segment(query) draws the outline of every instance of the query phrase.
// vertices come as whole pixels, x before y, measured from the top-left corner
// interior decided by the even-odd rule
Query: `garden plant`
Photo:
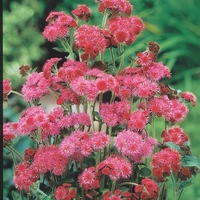
[[[189,111],[187,104],[196,105],[196,96],[191,92],[174,89],[164,81],[173,77],[170,69],[162,62],[158,61],[160,46],[156,41],[149,41],[140,44],[144,51],[134,52],[134,42],[146,28],[142,18],[132,14],[133,7],[128,0],[96,0],[97,10],[102,14],[102,23],[98,25],[91,25],[92,10],[85,4],[78,5],[70,14],[60,11],[53,11],[48,14],[42,35],[50,42],[57,42],[58,46],[55,50],[66,53],[65,58],[55,57],[47,59],[40,72],[27,65],[22,65],[19,70],[22,77],[27,79],[20,92],[12,90],[12,85],[9,78],[3,80],[3,97],[5,101],[9,101],[9,94],[20,95],[27,103],[27,107],[21,114],[18,122],[6,122],[3,126],[3,145],[5,154],[11,153],[13,160],[13,181],[15,188],[12,192],[12,199],[43,199],[70,200],[74,199],[115,200],[147,200],[181,199],[182,191],[191,184],[191,178],[198,173],[200,166],[199,160],[191,153],[188,135],[179,124],[185,119]],[[14,144],[19,143],[21,137],[29,137],[32,145],[21,154],[14,148]],[[40,100],[45,96],[53,96],[56,105],[49,113]],[[163,131],[158,135],[156,128],[157,123],[162,123]],[[124,52],[126,48],[133,49],[132,55],[125,56]]]

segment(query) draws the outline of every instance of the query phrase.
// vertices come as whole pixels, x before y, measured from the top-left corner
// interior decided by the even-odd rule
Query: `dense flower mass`
[[[181,163],[180,164],[181,156],[176,150],[175,150],[168,148],[166,148],[157,153],[154,153],[151,165],[152,164],[153,173],[155,177],[157,180],[162,182],[165,181],[165,178],[171,175],[172,172],[178,173],[180,169]]]
[[[132,173],[132,168],[131,164],[128,160],[117,155],[112,155],[105,160],[101,162],[97,165],[97,169],[99,173],[99,174],[109,176],[111,180],[117,180],[121,178],[125,179],[129,177]]]
[[[8,78],[4,80],[3,81],[3,98],[5,101],[9,99],[7,97],[11,90],[12,89],[10,79]]]
[[[173,126],[175,127],[172,127],[168,129],[163,131],[161,137],[163,138],[163,142],[172,142],[180,146],[184,145],[184,143],[188,141],[188,137],[186,133],[181,128],[177,126]]]
[[[61,154],[67,158],[71,158],[75,160],[79,161],[83,160],[84,157],[87,157],[91,155],[93,151],[103,149],[109,142],[109,138],[106,134],[102,132],[96,133],[83,132],[79,130],[78,130],[74,132],[73,132],[68,136],[64,138],[64,139],[60,144],[59,149]]]
[[[195,95],[193,93],[189,92],[182,92],[181,95],[182,98],[187,101],[191,103],[193,105],[191,106],[196,106],[197,99]]]
[[[71,200],[75,198],[76,196],[76,194],[75,189],[70,187],[71,185],[72,184],[64,183],[63,182],[62,186],[58,186],[55,191],[54,194],[55,200]]]
[[[84,4],[80,4],[82,5],[78,5],[77,9],[73,10],[72,13],[73,15],[77,16],[80,20],[84,20],[84,21],[88,22],[91,16],[91,9]]]
[[[188,113],[187,102],[195,106],[197,102],[196,96],[189,92],[182,92],[173,88],[164,81],[172,76],[170,70],[163,62],[158,62],[158,58],[160,47],[156,41],[143,41],[146,45],[140,47],[145,49],[136,53],[132,45],[145,28],[145,24],[140,17],[132,15],[133,7],[129,0],[94,0],[98,5],[99,16],[103,16],[101,24],[92,25],[92,11],[86,4],[82,4],[67,14],[62,11],[51,11],[46,19],[46,25],[42,34],[49,42],[59,42],[59,47],[53,49],[62,52],[62,59],[58,56],[46,59],[41,70],[33,71],[29,65],[21,65],[19,72],[26,81],[22,86],[21,93],[12,89],[9,77],[3,81],[3,99],[8,100],[8,94],[19,95],[27,104],[16,122],[9,122],[8,117],[13,114],[11,120],[16,119],[16,108],[6,110],[3,128],[3,147],[5,148],[6,158],[13,158],[14,174],[13,182],[16,189],[21,192],[10,192],[14,199],[45,199],[66,200],[82,199],[123,200],[145,200],[172,199],[169,193],[180,199],[179,193],[191,182],[191,177],[199,171],[197,158],[191,155],[189,138],[182,128],[177,124],[185,119]],[[165,128],[162,133],[157,130],[157,122]],[[23,148],[23,154],[19,153],[15,147]],[[20,137],[25,137],[25,143],[20,146],[21,142]],[[50,97],[52,104],[43,100]],[[4,102],[5,106],[14,105],[11,100],[11,104]],[[130,51],[126,51],[127,46],[131,47]],[[174,186],[168,191],[169,184]],[[126,57],[130,52],[131,56]],[[157,117],[163,117],[158,120]]]
[[[128,119],[129,119],[130,111],[130,103],[127,101],[120,101],[122,102],[117,102],[110,104],[102,104],[101,107],[100,114],[103,119],[104,122],[109,126],[114,126],[118,124],[126,124]]]
[[[117,16],[112,18],[108,21],[108,26],[109,30],[113,37],[113,39],[112,43],[116,44],[123,43],[129,45],[134,42],[139,33],[141,33],[144,28],[143,22],[142,21],[139,17],[135,16],[129,17],[121,17]]]
[[[23,86],[21,91],[26,101],[30,101],[39,99],[44,96],[48,94],[49,94],[49,87],[51,84],[51,80],[44,78],[43,72],[37,73],[39,72],[34,72],[28,76],[27,81]]]
[[[133,7],[128,0],[95,0],[100,3],[99,4],[98,10],[99,12],[103,12],[107,9],[109,9],[112,13],[114,15],[118,13],[120,13],[130,15],[133,8]]]
[[[101,30],[96,26],[82,25],[76,30],[75,35],[75,46],[77,49],[81,49],[83,51],[83,55],[82,53],[81,57],[84,60],[93,59],[97,57],[100,52],[104,52],[106,50],[107,44],[106,40],[101,32]]]
[[[158,196],[159,188],[154,180],[148,178],[144,178],[143,180],[142,178],[141,185],[137,185],[135,188],[135,192],[138,199],[144,200],[146,199],[157,200],[158,198]]]
[[[142,162],[142,158],[150,156],[157,142],[156,140],[150,137],[143,136],[135,132],[128,130],[127,131],[119,132],[115,140],[114,144],[119,152],[121,152],[123,156],[126,156],[131,158],[134,162],[138,163]]]
[[[57,146],[49,145],[51,146],[48,146],[40,147],[37,151],[34,156],[34,160],[32,164],[32,167],[37,173],[42,174],[43,174],[49,171],[58,176],[63,174],[65,170],[69,160],[60,153]]]
[[[7,147],[5,146],[11,144],[10,142],[16,137],[15,132],[16,134],[17,123],[13,122],[8,122],[4,124],[3,125],[3,147]]]
[[[80,175],[78,179],[79,179],[79,182],[81,186],[84,190],[88,190],[95,189],[100,187],[100,177],[99,177],[97,172],[95,168],[96,167],[92,167],[88,168],[84,169],[84,170]]]
[[[42,34],[47,40],[51,42],[55,42],[57,38],[64,38],[68,36],[69,32],[69,28],[72,27],[72,28],[77,26],[77,24],[75,20],[69,15],[68,15],[63,12],[50,12],[50,13],[46,19],[46,20],[48,23],[48,24],[45,28]]]
[[[27,191],[29,190],[29,187],[39,179],[39,174],[30,166],[28,162],[24,162],[19,164],[18,164],[15,169],[14,180],[14,184],[17,189]]]

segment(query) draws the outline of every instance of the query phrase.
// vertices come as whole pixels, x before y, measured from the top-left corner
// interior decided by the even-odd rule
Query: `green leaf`
[[[177,182],[177,191],[183,190],[185,188],[191,185],[192,185],[191,179],[187,179],[187,180]]]
[[[147,177],[151,175],[151,170],[149,169],[150,168],[144,167],[142,168],[138,171],[140,175],[144,176],[142,177]]]
[[[200,170],[200,160],[195,156],[190,155],[186,155],[182,157],[182,166],[187,167],[198,167]]]
[[[12,196],[13,200],[17,200],[20,199],[20,194],[18,192],[14,191],[12,191]]]
[[[179,151],[181,151],[180,147],[179,146],[179,145],[174,144],[176,143],[171,142],[167,142],[165,143],[169,148]]]

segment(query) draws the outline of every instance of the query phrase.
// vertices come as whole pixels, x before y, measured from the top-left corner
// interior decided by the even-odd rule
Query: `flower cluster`
[[[19,159],[14,159],[14,186],[23,195],[27,194],[30,198],[38,199],[38,191],[43,199],[53,198],[57,200],[88,199],[119,200],[123,199],[128,200],[147,199],[152,200],[161,199],[167,189],[165,183],[172,174],[175,182],[188,181],[196,171],[196,161],[192,162],[188,136],[181,127],[176,124],[184,120],[188,113],[187,102],[195,106],[197,101],[195,94],[188,92],[180,92],[163,83],[163,79],[171,78],[170,69],[162,62],[157,61],[158,54],[160,49],[158,43],[152,41],[148,42],[146,50],[138,52],[136,56],[130,56],[130,65],[125,57],[125,47],[132,45],[144,29],[144,22],[140,17],[131,15],[133,7],[128,0],[96,0],[100,14],[103,18],[101,26],[88,24],[92,14],[91,9],[84,4],[79,5],[69,15],[62,11],[51,11],[46,19],[47,24],[42,34],[50,43],[59,41],[66,54],[65,58],[54,57],[46,60],[41,71],[33,72],[29,66],[22,65],[19,72],[27,80],[23,85],[20,93],[12,90],[10,80],[6,78],[3,82],[3,97],[5,101],[10,93],[19,94],[27,103],[27,107],[21,114],[17,122],[6,122],[3,126],[3,146]],[[25,137],[31,141],[31,146],[24,149],[24,156],[20,155],[14,148],[18,137]],[[161,133],[161,140],[156,131],[156,117],[164,117],[165,128]],[[47,112],[41,99],[45,96],[54,98],[55,106]],[[158,188],[161,181],[162,188]],[[177,192],[175,187],[173,193]]]
[[[137,185],[135,188],[135,192],[138,199],[143,199],[141,200],[149,199],[156,200],[158,197],[159,188],[155,181],[151,179],[147,178],[144,178],[143,180],[142,178],[141,185]]]
[[[181,165],[180,160],[181,162],[181,156],[178,151],[168,148],[166,148],[157,153],[156,152],[153,156],[152,163],[151,162],[152,166],[153,173],[157,180],[161,181],[165,181],[165,178],[169,176],[173,172],[178,173],[180,169]]]

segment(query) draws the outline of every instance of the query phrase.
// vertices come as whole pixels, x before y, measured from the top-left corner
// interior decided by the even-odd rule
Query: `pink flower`
[[[192,106],[196,106],[197,99],[195,95],[193,93],[189,92],[182,92],[181,94],[181,98],[182,98],[186,101],[190,102]]]
[[[109,176],[111,180],[117,180],[121,178],[125,179],[129,177],[132,173],[132,168],[131,164],[128,160],[117,155],[112,155],[101,162],[97,165],[97,169],[100,174]]]
[[[103,149],[104,147],[108,145],[110,140],[108,135],[105,134],[107,133],[101,132],[93,132],[92,135],[92,143],[91,141],[92,145],[92,148],[96,151]]]
[[[71,12],[71,13],[76,16],[80,19],[85,21],[88,22],[91,16],[91,12],[90,8],[85,5],[86,4],[82,4],[77,6],[79,7]]]
[[[53,145],[48,145],[50,146],[44,146],[39,148],[36,153],[35,152],[34,159],[32,164],[32,168],[38,173],[43,174],[49,171],[53,173],[54,174],[59,176],[63,174],[65,170],[69,160],[60,153],[58,147]]]
[[[184,145],[184,143],[188,141],[188,137],[184,131],[180,127],[176,126],[175,126],[173,127],[172,127],[163,131],[161,137],[163,138],[163,142],[172,142],[180,146]]]
[[[68,183],[63,183],[62,185],[57,187],[54,193],[55,200],[71,200],[75,198],[76,198],[76,193],[75,189],[70,187],[72,185]]]
[[[30,186],[34,183],[39,179],[39,174],[30,166],[28,162],[25,162],[18,164],[15,169],[14,180],[13,179],[15,187],[19,190],[23,190],[28,191]]]
[[[173,99],[171,100],[165,95],[166,96],[156,97],[155,97],[149,101],[149,108],[151,112],[157,114],[158,116],[162,116],[163,115],[167,121],[169,121],[173,123],[176,123],[184,120],[187,115],[188,111],[188,109],[185,104],[181,102],[177,99]]]
[[[18,123],[14,122],[8,122],[4,124],[3,125],[3,147],[5,147],[10,144],[10,143],[12,140],[13,139],[17,136],[15,135]]]
[[[57,104],[60,105],[61,105],[65,102],[69,103],[73,103],[77,105],[81,104],[80,103],[80,99],[78,95],[73,91],[69,89],[65,88],[67,89],[62,90],[56,101]]]
[[[81,57],[82,57],[83,60],[94,59],[100,52],[104,52],[106,50],[107,44],[106,40],[101,32],[101,31],[97,26],[81,25],[75,32],[75,47],[78,49],[82,49],[84,53]]]
[[[55,200],[71,200],[75,198],[76,198],[76,194],[75,189],[70,187],[71,185],[72,184],[64,183],[63,182],[62,186],[57,187],[54,193]]]
[[[8,99],[7,97],[11,90],[12,89],[10,79],[8,78],[4,80],[3,81],[3,98],[6,102]]]
[[[98,176],[98,172],[97,174],[95,167],[92,167],[84,169],[84,171],[80,174],[78,178],[80,186],[85,190],[90,190],[95,189],[100,187],[100,180]]]
[[[49,88],[51,84],[51,80],[44,78],[43,72],[37,73],[39,72],[35,72],[31,74],[30,74],[27,79],[26,83],[23,85],[22,89],[22,93],[24,97],[25,100],[28,101],[37,100],[49,93]]]
[[[177,173],[180,169],[180,165],[181,155],[175,150],[169,148],[165,148],[167,149],[164,149],[159,152],[154,154],[153,157],[151,164],[152,165],[153,173],[157,180],[163,182],[161,181],[165,181],[165,177],[170,176],[171,172],[173,172]]]
[[[146,52],[140,52],[137,54],[136,61],[137,64],[142,66],[143,68],[143,70],[149,69],[147,68],[150,67],[153,63],[153,57],[154,57],[153,53],[145,51]]]
[[[43,74],[46,79],[51,78],[52,68],[52,67],[58,63],[61,59],[62,58],[50,58],[52,59],[48,59],[43,66]]]
[[[118,96],[122,99],[126,99],[132,97],[147,98],[151,97],[156,93],[159,91],[159,87],[157,83],[152,81],[148,79],[147,78],[145,75],[138,73],[134,74],[136,73],[133,71],[134,73],[132,74],[125,73],[124,75],[120,75],[116,78],[119,83],[119,89],[120,90],[116,91],[117,96]]]
[[[170,78],[171,76],[171,74],[169,68],[165,66],[162,62],[157,62],[159,63],[154,63],[147,69],[146,74],[150,79],[154,81],[158,81],[162,79],[168,77],[166,78]]]
[[[134,42],[139,33],[144,29],[144,26],[142,21],[139,17],[135,16],[129,17],[120,16],[116,16],[114,17],[109,19],[108,23],[108,27],[110,31],[113,36],[114,43],[118,43],[116,44],[123,43],[129,45]]]
[[[111,10],[113,15],[117,13],[130,15],[132,11],[133,7],[130,3],[129,1],[125,0],[103,0],[99,1],[96,1],[100,3],[99,4],[98,10],[99,12],[103,12],[107,9]]]
[[[87,65],[83,62],[76,61],[70,60],[66,60],[68,61],[65,61],[61,67],[60,67],[58,72],[58,76],[60,79],[61,80],[65,82],[70,83],[75,80],[81,76],[83,76],[89,69]]]
[[[38,128],[42,126],[42,124],[48,120],[48,118],[47,114],[43,108],[38,106],[33,106],[28,108],[22,113],[18,122],[18,124],[17,131],[19,135],[26,135],[30,134],[34,131],[38,130]]]
[[[76,27],[77,25],[76,21],[69,15],[68,15],[63,12],[50,12],[46,20],[48,23],[48,25],[44,28],[43,35],[48,41],[52,42],[56,41],[57,38],[63,38],[68,36],[69,31],[69,27]]]
[[[83,132],[79,130],[72,132],[69,136],[65,137],[63,141],[61,142],[59,147],[61,154],[68,158],[70,158],[80,161],[85,157],[86,157],[90,156],[93,151],[96,151],[102,149],[107,145],[109,144],[109,138],[105,133],[101,132],[97,132],[91,133]]]
[[[89,101],[94,101],[95,99],[98,95],[98,90],[95,86],[95,83],[93,79],[93,81],[87,80],[83,77],[80,77],[78,78],[71,83],[71,87],[73,91],[77,94],[81,96],[86,96]]]
[[[149,157],[153,150],[155,146],[156,144],[157,146],[157,141],[154,139],[150,137],[145,136],[145,138],[141,135],[136,132],[133,132],[129,130],[126,131],[121,132],[120,131],[114,141],[114,145],[120,153],[124,156],[130,157],[130,158],[134,160],[135,163],[139,163],[142,162],[142,158],[145,157]]]
[[[149,112],[144,110],[138,110],[134,111],[134,112],[130,114],[130,120],[128,122],[128,128],[131,130],[140,130],[144,129],[149,119]]]
[[[141,199],[148,199],[157,200],[158,198],[159,188],[156,182],[155,181],[148,178],[143,178],[145,179],[142,179],[141,185],[137,185],[135,188],[136,195]]]
[[[131,110],[130,103],[127,101],[123,101],[119,102],[116,102],[111,104],[105,103],[107,104],[101,104],[100,113],[100,115],[105,123],[109,126],[116,126],[118,124],[126,124],[128,119],[129,119],[130,114],[130,108]]]
[[[71,113],[73,114],[66,115],[61,119],[60,119],[58,123],[61,128],[66,128],[72,126],[77,126],[82,125],[89,126],[91,124],[90,119],[90,118],[89,114],[85,113]]]

